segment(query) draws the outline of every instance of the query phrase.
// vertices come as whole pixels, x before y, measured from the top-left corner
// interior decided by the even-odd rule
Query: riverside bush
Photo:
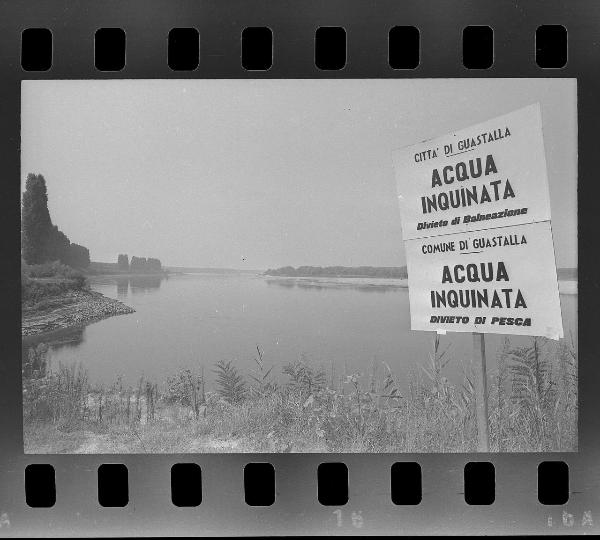
[[[370,374],[353,373],[326,381],[324,371],[311,366],[306,359],[282,367],[281,374],[288,383],[262,385],[256,391],[248,391],[243,374],[228,362],[217,362],[215,391],[203,392],[203,377],[183,369],[160,386],[141,379],[137,389],[124,390],[120,381],[105,388],[91,387],[84,369],[59,366],[57,373],[44,365],[45,347],[37,348],[24,363],[24,420],[28,437],[34,437],[37,427],[47,434],[46,425],[56,425],[56,448],[63,448],[64,437],[57,432],[61,426],[69,425],[110,436],[118,451],[173,452],[216,452],[223,451],[278,452],[469,452],[477,450],[476,406],[472,372],[465,368],[460,384],[451,384],[443,373],[450,360],[445,351],[440,351],[439,336],[435,340],[428,361],[401,383],[385,363],[374,363]],[[577,449],[577,362],[573,342],[535,338],[527,347],[512,347],[507,339],[496,360],[497,368],[489,367],[489,423],[492,452],[572,451]],[[35,443],[31,443],[27,451],[35,451]]]
[[[22,264],[22,269],[27,276],[33,278],[44,278],[57,277],[71,279],[77,276],[83,276],[81,272],[61,263],[58,261],[47,262],[47,263],[32,265]]]
[[[26,303],[36,303],[46,298],[61,295],[72,290],[83,290],[87,288],[87,281],[85,275],[79,271],[72,268],[57,261],[36,265],[30,265],[22,264],[21,271],[21,285],[22,301]]]

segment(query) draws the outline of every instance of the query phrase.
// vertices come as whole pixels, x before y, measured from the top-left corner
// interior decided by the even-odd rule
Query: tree
[[[145,272],[147,263],[146,258],[134,256],[133,255],[131,259],[130,268],[131,272],[137,272],[141,273]]]
[[[119,254],[118,257],[118,261],[117,263],[120,270],[125,271],[129,271],[129,262],[128,255],[126,254]]]
[[[147,261],[147,268],[146,268],[148,272],[153,272],[160,273],[162,270],[161,260],[154,258],[148,258]]]
[[[68,252],[68,256],[65,263],[72,267],[79,268],[85,268],[89,267],[90,263],[90,259],[89,250],[85,247],[71,242]]]
[[[60,231],[56,225],[52,225],[48,237],[46,248],[46,260],[53,261],[58,260],[64,264],[69,264],[71,243],[66,235],[61,231]]]
[[[161,261],[155,258],[149,258],[147,259],[143,257],[132,256],[130,266],[130,271],[133,273],[158,273],[162,272],[162,268]]]
[[[52,224],[47,203],[48,201],[46,183],[43,175],[27,174],[26,187],[22,201],[22,220],[21,224],[22,242],[22,256],[27,264],[39,264],[48,260],[48,245],[52,231]]]
[[[43,176],[29,173],[27,177],[25,190],[22,200],[22,219],[21,224],[22,246],[22,257],[26,264],[41,264],[51,261],[59,261],[64,264],[80,268],[89,267],[90,260],[88,248],[75,244],[71,244],[69,238],[52,223],[48,208],[48,199],[46,182]]]

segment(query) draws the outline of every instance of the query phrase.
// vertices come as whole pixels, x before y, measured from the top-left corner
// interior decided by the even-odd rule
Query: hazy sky
[[[405,261],[391,150],[459,129],[536,102],[541,103],[550,188],[554,241],[558,267],[576,267],[576,212],[577,154],[576,83],[574,79],[487,79],[427,80],[168,80],[24,81],[22,85],[22,183],[29,172],[44,174],[48,187],[50,212],[54,223],[74,242],[88,246],[93,261],[116,261],[117,253],[160,258],[164,265],[208,266],[259,269],[288,265],[403,265]]]

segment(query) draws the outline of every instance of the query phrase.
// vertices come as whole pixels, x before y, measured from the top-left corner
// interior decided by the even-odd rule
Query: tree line
[[[355,267],[333,266],[324,267],[318,266],[302,266],[295,268],[291,266],[286,266],[275,269],[268,269],[264,274],[272,276],[299,277],[364,277],[387,278],[403,279],[407,278],[407,270],[406,266],[398,267],[383,267],[363,266]]]
[[[163,271],[161,261],[156,258],[150,258],[132,256],[130,262],[127,254],[119,254],[118,256],[117,263],[119,270],[126,272],[137,273],[160,273]]]
[[[29,173],[27,177],[25,191],[22,198],[21,232],[22,238],[22,256],[25,262],[30,265],[42,264],[54,261],[59,261],[64,264],[76,268],[87,268],[90,263],[89,250],[84,246],[71,242],[68,237],[53,224],[49,212],[46,182],[43,176]]]

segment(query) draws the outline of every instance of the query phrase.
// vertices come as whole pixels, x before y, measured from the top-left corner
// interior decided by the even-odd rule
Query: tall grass
[[[23,367],[23,391],[24,417],[26,421],[32,419],[46,421],[50,421],[55,424],[59,423],[63,429],[67,429],[86,418],[89,387],[87,372],[76,364],[68,366],[59,363],[58,370],[50,371],[45,358],[47,350],[42,343],[35,349],[31,349],[28,358]]]
[[[42,302],[46,299],[61,295],[69,291],[77,291],[87,289],[88,285],[85,275],[81,272],[57,261],[36,265],[26,265],[23,261],[21,268],[21,291],[22,301],[26,307]]]
[[[247,386],[242,376],[234,365],[233,367],[230,361],[221,360],[215,364],[216,382],[219,395],[228,402],[234,404],[242,402],[247,397]]]
[[[468,364],[464,367],[459,382],[451,383],[445,374],[453,359],[437,335],[425,364],[401,380],[385,362],[373,361],[368,373],[357,372],[336,376],[334,366],[328,371],[303,357],[282,367],[278,378],[273,375],[274,367],[265,360],[262,350],[258,346],[254,369],[246,377],[229,361],[219,361],[214,366],[215,382],[213,391],[206,391],[203,366],[198,371],[182,370],[159,385],[141,378],[135,387],[124,387],[120,378],[106,387],[90,386],[86,372],[79,366],[50,368],[45,360],[47,350],[42,346],[32,351],[23,367],[24,393],[24,414],[26,425],[51,424],[59,432],[79,429],[121,437],[123,447],[133,452],[141,444],[144,451],[218,451],[235,449],[244,451],[425,452],[468,452],[477,450],[477,431],[473,377]],[[577,363],[573,340],[552,341],[536,337],[526,346],[514,347],[506,338],[491,371],[489,385],[489,425],[492,451],[569,451],[577,449]]]

